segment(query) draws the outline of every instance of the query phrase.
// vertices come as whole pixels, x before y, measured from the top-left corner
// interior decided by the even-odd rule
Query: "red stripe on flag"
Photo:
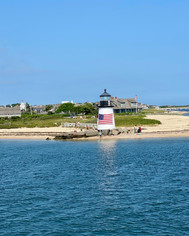
[[[102,119],[98,119],[98,124],[101,125],[112,125],[113,123],[113,114],[103,114],[103,118]]]

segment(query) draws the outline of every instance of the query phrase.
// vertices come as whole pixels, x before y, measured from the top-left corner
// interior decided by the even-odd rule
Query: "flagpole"
[[[136,94],[135,98],[136,102],[136,113],[138,113],[138,101],[137,103],[138,96]]]

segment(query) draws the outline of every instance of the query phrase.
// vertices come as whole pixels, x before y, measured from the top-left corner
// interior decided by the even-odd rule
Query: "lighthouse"
[[[98,115],[97,126],[98,130],[110,130],[115,129],[115,122],[114,115],[113,106],[110,101],[111,95],[107,93],[106,89],[104,89],[104,93],[100,95],[100,105],[98,107]]]

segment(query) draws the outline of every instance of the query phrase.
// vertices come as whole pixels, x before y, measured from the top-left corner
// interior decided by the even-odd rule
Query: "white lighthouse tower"
[[[100,105],[98,107],[98,115],[97,126],[98,130],[110,130],[115,129],[115,122],[114,115],[113,106],[110,101],[111,95],[106,92],[106,89],[104,89],[104,93],[100,95]]]

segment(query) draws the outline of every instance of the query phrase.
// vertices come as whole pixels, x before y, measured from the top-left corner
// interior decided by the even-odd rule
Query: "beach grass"
[[[137,125],[135,126],[150,125],[156,125],[161,124],[161,122],[157,120],[153,119],[146,119],[146,116],[144,115],[127,115],[123,116],[115,115],[115,123],[116,127],[126,127],[133,126]]]
[[[88,118],[84,117],[83,118],[77,117],[73,119],[73,118],[68,117],[68,115],[61,114],[41,115],[36,114],[32,115],[25,115],[25,114],[21,116],[23,117],[2,118],[0,118],[0,129],[20,128],[24,127],[31,128],[37,127],[41,128],[48,127],[58,127],[62,124],[61,123],[67,122],[72,123],[79,122],[84,123],[88,122],[91,123],[95,122],[96,119],[92,118]]]
[[[139,114],[164,114],[168,112],[162,109],[158,110],[159,109],[144,109],[146,110],[142,110]]]

